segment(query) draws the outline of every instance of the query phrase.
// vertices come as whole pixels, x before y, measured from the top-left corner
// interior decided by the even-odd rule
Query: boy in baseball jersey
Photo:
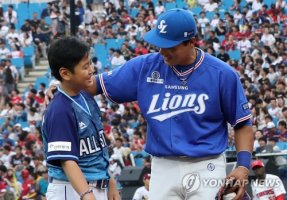
[[[118,200],[120,195],[117,192],[114,180],[110,179],[108,172],[109,157],[100,118],[100,111],[92,95],[82,90],[94,83],[92,78],[94,70],[89,57],[89,49],[88,45],[72,37],[66,37],[58,40],[52,44],[49,50],[48,57],[52,75],[61,82],[53,102],[50,103],[45,112],[42,123],[42,128],[43,138],[48,169],[49,183],[46,196],[48,200],[107,200],[108,186],[109,188],[109,199]]]
[[[255,160],[252,164],[252,170],[254,171],[256,178],[256,180],[251,183],[252,192],[253,196],[253,200],[284,200],[284,197],[286,193],[286,191],[283,184],[281,180],[278,176],[270,174],[266,174],[265,171],[264,163],[260,160]]]

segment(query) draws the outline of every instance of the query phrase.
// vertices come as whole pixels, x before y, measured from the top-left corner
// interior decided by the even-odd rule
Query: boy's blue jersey
[[[137,57],[131,60],[124,65],[110,72],[102,74],[97,77],[97,84],[100,85],[103,92],[112,102],[119,103],[130,101],[138,101],[141,111],[148,123],[147,136],[146,151],[151,154],[157,156],[182,156],[199,157],[217,155],[225,151],[228,145],[228,138],[227,121],[233,126],[244,121],[250,119],[251,115],[244,92],[242,85],[236,72],[227,64],[198,49],[198,57],[193,69],[182,72],[165,64],[162,56],[158,53],[149,54]],[[185,85],[180,79],[182,76],[187,78]]]
[[[61,166],[60,161],[63,160],[74,160],[78,164],[84,175],[87,181],[91,181],[109,178],[108,172],[109,158],[105,139],[100,117],[100,111],[97,104],[92,96],[84,92],[80,94],[85,100],[87,109],[83,109],[76,101],[74,101],[65,94],[61,92],[57,92],[53,100],[48,106],[43,118],[42,127],[43,138],[46,158],[47,160],[49,177],[61,180],[68,180]]]

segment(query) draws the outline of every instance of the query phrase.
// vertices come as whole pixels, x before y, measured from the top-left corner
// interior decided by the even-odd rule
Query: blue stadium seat
[[[20,123],[22,128],[30,127],[29,126],[29,125],[27,121],[22,121],[24,122],[17,122]]]
[[[42,77],[38,77],[35,82],[35,89],[38,90],[40,85],[40,83],[45,83],[47,87],[49,85],[49,81],[50,82],[48,77],[46,76],[40,76]]]
[[[226,38],[225,37],[224,35],[220,35],[219,37],[218,35],[218,38],[220,42],[221,45],[222,41]]]
[[[99,57],[97,56],[101,55],[107,55],[108,53],[108,52],[105,45],[103,44],[95,44],[94,47],[95,52],[95,56]]]
[[[47,24],[50,25],[51,25],[52,21],[50,17],[45,17],[44,19]]]
[[[47,3],[38,3],[40,7],[41,11],[42,12],[46,7],[47,9]]]
[[[196,7],[191,8],[191,10],[195,15],[199,15],[202,10],[203,9],[199,6],[194,6]]]
[[[223,0],[222,2],[222,6],[226,9],[224,10],[229,10],[229,9],[234,3],[234,1],[232,0]]]
[[[130,15],[133,19],[134,18],[137,16],[138,12],[139,12],[137,8],[133,7],[131,10]]]
[[[21,25],[24,24],[24,21],[29,18],[29,11],[28,4],[26,3],[19,3],[18,5],[14,7],[16,12],[17,12],[18,24],[17,22],[16,26],[17,24],[16,29],[20,29]]]
[[[206,12],[206,17],[211,21],[212,20],[215,13],[213,12]]]
[[[14,65],[17,69],[20,75],[22,81],[24,77],[24,59],[22,58],[12,58],[11,61],[12,65]]]
[[[25,67],[33,67],[35,62],[34,60],[35,58],[35,51],[34,46],[30,45],[32,46],[24,47],[23,48],[24,63]]]
[[[242,10],[247,4],[246,0],[241,0],[240,2],[240,6]]]
[[[154,4],[155,7],[158,3],[158,0],[152,0],[152,1]]]
[[[21,69],[24,65],[24,59],[22,58],[12,58],[11,61],[12,65],[14,65],[17,69]]]
[[[120,49],[124,41],[124,39],[106,39],[106,49],[114,48],[115,49]]]
[[[168,2],[164,4],[165,9],[168,10],[176,8],[177,6],[175,2]]]
[[[263,0],[263,4],[266,4],[268,7],[269,9],[271,6],[271,4],[275,4],[276,0]]]
[[[28,15],[29,13],[29,18],[32,19],[33,13],[38,13],[38,18],[40,19],[41,14],[42,10],[42,8],[40,4],[38,3],[30,3],[28,6],[28,11],[29,11]]]
[[[178,8],[188,8],[188,4],[185,2],[181,0],[177,0],[176,3]]]
[[[125,40],[124,38],[120,38],[116,40],[118,41],[117,42],[119,49],[121,48]]]
[[[228,53],[231,59],[238,60],[240,60],[241,56],[241,54],[239,50],[230,50],[232,51],[228,51]]]

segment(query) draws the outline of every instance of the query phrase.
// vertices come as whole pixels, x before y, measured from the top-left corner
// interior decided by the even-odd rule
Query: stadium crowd
[[[208,0],[189,0],[185,2],[178,0],[143,0],[139,1],[131,0],[126,1],[116,0],[103,2],[99,0],[88,0],[84,1],[76,0],[76,23],[78,27],[76,35],[91,45],[91,56],[97,73],[110,70],[121,65],[135,56],[153,52],[157,50],[143,41],[142,37],[146,31],[155,26],[158,15],[164,11],[173,7],[179,7],[190,9],[194,14],[198,27],[197,46],[207,52],[230,64],[240,77],[246,93],[253,116],[252,120],[255,140],[254,145],[254,153],[274,152],[287,150],[287,97],[286,93],[287,75],[287,3],[283,0],[236,0],[232,1]],[[18,24],[16,8],[9,4],[6,10],[0,7],[0,123],[0,199],[45,199],[45,193],[48,183],[48,179],[41,134],[41,118],[45,108],[45,90],[49,86],[42,82],[37,89],[32,83],[24,94],[20,94],[17,85],[21,79],[20,72],[11,63],[11,58],[23,57],[22,48],[31,45],[35,46],[36,64],[39,59],[46,59],[46,50],[49,46],[50,41],[58,37],[69,34],[70,19],[70,8],[67,0],[60,0],[47,3],[46,9],[33,13],[33,18],[25,20],[23,24]],[[117,179],[120,175],[122,170],[125,166],[143,166],[146,174],[150,172],[150,157],[144,150],[147,125],[136,102],[117,105],[108,101],[103,95],[95,97],[102,112],[102,121],[105,133],[110,149],[110,170]],[[282,179],[287,179],[287,164],[286,157],[282,156],[276,162],[280,171]],[[229,142],[227,152],[235,151],[233,131],[230,127],[229,136]],[[123,189],[119,181],[118,188]]]

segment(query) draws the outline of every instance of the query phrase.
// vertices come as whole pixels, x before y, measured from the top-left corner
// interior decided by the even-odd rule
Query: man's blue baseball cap
[[[170,48],[178,45],[184,41],[188,40],[195,36],[197,33],[196,23],[194,19],[192,11],[181,9],[171,9],[161,14],[158,19],[155,27],[144,35],[144,40],[149,43],[160,48]]]

